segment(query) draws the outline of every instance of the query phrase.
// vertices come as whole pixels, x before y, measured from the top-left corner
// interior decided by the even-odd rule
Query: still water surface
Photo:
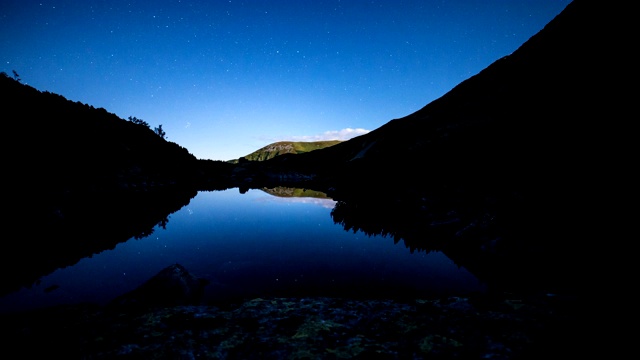
[[[401,241],[396,244],[391,237],[369,236],[360,232],[347,231],[332,220],[331,211],[336,202],[328,198],[276,197],[260,190],[251,190],[241,194],[236,188],[220,191],[199,192],[187,205],[171,215],[165,228],[156,227],[150,236],[121,243],[114,248],[83,259],[74,265],[49,274],[37,285],[0,298],[0,311],[5,312],[55,305],[88,302],[102,304],[137,287],[164,268],[175,263],[180,263],[196,276],[210,281],[206,294],[206,301],[225,301],[263,296],[318,296],[398,298],[404,296],[430,296],[484,291],[484,286],[467,270],[456,265],[440,252],[411,252]]]

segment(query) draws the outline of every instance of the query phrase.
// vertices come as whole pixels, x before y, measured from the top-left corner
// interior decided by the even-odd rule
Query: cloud
[[[333,130],[327,131],[321,134],[314,135],[294,136],[269,137],[263,136],[258,137],[259,140],[264,142],[271,143],[283,141],[306,142],[338,140],[345,141],[361,135],[363,135],[371,131],[361,128],[347,128],[340,130]]]
[[[371,131],[360,128],[352,129],[354,128],[347,128],[340,130],[335,130],[327,131],[323,133],[318,135],[304,136],[295,136],[287,141],[302,141],[307,142],[314,141],[337,140],[347,140],[367,133]]]

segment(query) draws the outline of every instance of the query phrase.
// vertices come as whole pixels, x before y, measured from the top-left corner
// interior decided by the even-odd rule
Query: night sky
[[[487,0],[427,1],[383,0],[213,1],[97,1],[1,0],[0,5],[0,69],[11,76],[14,69],[25,84],[106,110],[124,119],[134,116],[149,123],[152,129],[161,124],[168,140],[179,144],[201,159],[226,160],[240,158],[276,140],[311,141],[329,139],[347,139],[379,127],[391,120],[411,114],[502,57],[511,53],[541,29],[568,5],[569,0]]]

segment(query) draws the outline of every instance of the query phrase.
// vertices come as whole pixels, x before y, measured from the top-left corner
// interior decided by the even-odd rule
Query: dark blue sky
[[[58,93],[68,99],[104,108],[124,119],[133,116],[147,121],[152,128],[162,124],[168,139],[185,147],[198,158],[221,160],[238,158],[274,141],[285,140],[308,141],[339,138],[345,139],[379,127],[391,120],[415,112],[501,57],[509,54],[542,28],[568,5],[569,0],[510,0],[406,1],[402,0],[196,1],[107,1],[3,0],[0,4],[0,71],[17,71],[23,82],[43,91]]]

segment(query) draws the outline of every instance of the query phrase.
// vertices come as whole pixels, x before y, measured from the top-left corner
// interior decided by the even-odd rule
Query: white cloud
[[[304,136],[295,136],[287,141],[302,141],[307,142],[314,141],[337,140],[342,140],[344,141],[370,132],[370,130],[359,128],[354,129],[352,128],[347,128],[340,130],[335,130],[327,131],[323,133],[318,135]]]

